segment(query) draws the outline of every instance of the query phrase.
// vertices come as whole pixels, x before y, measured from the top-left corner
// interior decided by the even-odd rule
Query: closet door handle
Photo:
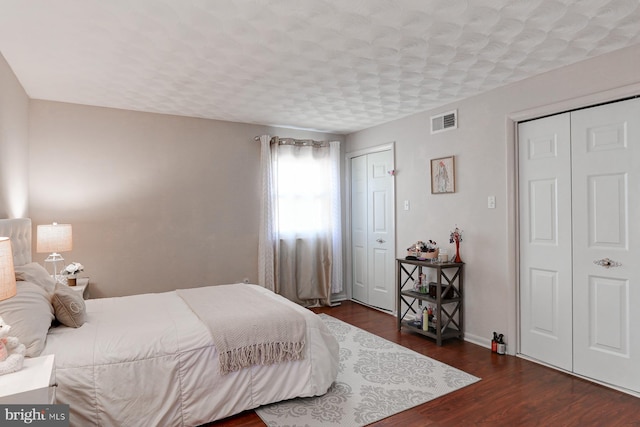
[[[599,260],[593,260],[594,264],[601,266],[608,269],[608,268],[621,266],[622,264],[618,262],[612,260],[608,258],[604,258]]]
[[[385,240],[378,238],[376,241],[376,242],[381,244],[386,242],[385,241]]]

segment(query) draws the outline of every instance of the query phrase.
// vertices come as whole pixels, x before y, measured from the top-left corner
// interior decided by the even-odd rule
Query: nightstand
[[[54,355],[48,355],[46,356],[31,358],[25,358],[22,369],[18,371],[0,376],[0,404],[55,404],[55,374]]]
[[[79,292],[83,295],[83,299],[87,300],[88,299],[90,298],[89,293],[89,278],[78,278],[76,281],[76,286],[70,286],[70,288],[77,292]]]

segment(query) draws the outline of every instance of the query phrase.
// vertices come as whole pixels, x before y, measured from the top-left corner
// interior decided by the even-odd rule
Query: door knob
[[[385,241],[385,240],[379,238],[379,239],[376,240],[376,242],[381,244],[386,242]]]
[[[622,264],[618,262],[612,260],[608,258],[604,258],[599,260],[593,260],[594,264],[604,267],[608,269],[608,268],[621,266]]]

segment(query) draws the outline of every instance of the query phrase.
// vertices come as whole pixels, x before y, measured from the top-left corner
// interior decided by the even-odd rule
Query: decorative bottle
[[[429,312],[427,309],[427,307],[424,307],[423,312],[422,323],[422,327],[423,331],[427,331],[429,327]]]

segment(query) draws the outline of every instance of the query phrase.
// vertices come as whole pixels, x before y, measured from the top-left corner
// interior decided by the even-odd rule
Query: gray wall
[[[1,54],[0,55],[0,218],[12,218],[28,216],[28,117],[29,99],[24,90]]]
[[[488,346],[492,331],[506,332],[510,351],[515,350],[516,324],[516,275],[515,144],[512,117],[533,117],[537,114],[557,112],[570,106],[583,105],[590,100],[577,98],[640,82],[640,45],[547,73],[465,100],[444,106],[436,111],[425,112],[349,135],[346,146],[347,152],[396,141],[396,192],[397,256],[404,256],[406,248],[418,240],[434,239],[453,253],[455,247],[449,244],[449,232],[458,224],[464,231],[461,256],[466,265],[465,295],[466,335],[468,339]],[[430,193],[429,170],[430,159],[456,155],[456,194],[434,195]],[[435,135],[430,134],[430,115],[458,108],[459,129]],[[487,209],[487,196],[496,196],[496,209]],[[640,94],[640,88],[619,91],[627,95]],[[403,200],[410,200],[411,210],[403,210]],[[548,108],[543,106],[562,103]],[[524,110],[532,111],[520,114]]]
[[[66,262],[77,261],[85,264],[85,274],[91,278],[92,296],[116,296],[214,284],[235,283],[247,278],[254,284],[257,280],[257,255],[260,192],[259,167],[260,146],[253,137],[263,134],[321,139],[345,139],[339,136],[253,125],[32,100],[30,111],[30,210],[34,224],[57,222],[73,224],[74,251],[63,254]],[[35,260],[40,262],[47,254],[36,254]]]

